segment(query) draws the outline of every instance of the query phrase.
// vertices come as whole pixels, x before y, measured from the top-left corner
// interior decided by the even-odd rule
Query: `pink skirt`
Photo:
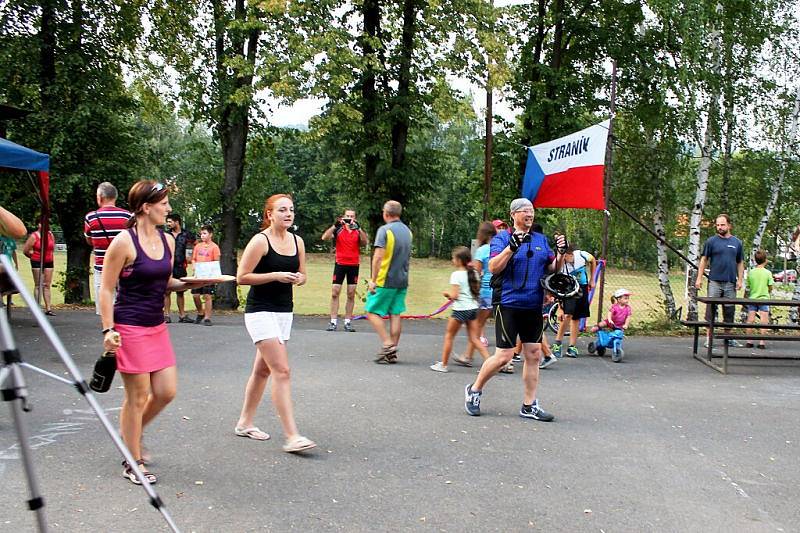
[[[117,352],[117,370],[123,373],[133,374],[152,373],[176,365],[176,360],[166,324],[162,322],[159,326],[149,327],[117,324],[113,327],[121,336],[121,345]]]

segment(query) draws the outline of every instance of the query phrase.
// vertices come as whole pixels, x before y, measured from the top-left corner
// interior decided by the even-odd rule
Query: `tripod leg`
[[[16,349],[2,351],[6,365],[4,383],[2,387],[2,399],[9,403],[19,443],[20,454],[30,494],[30,498],[27,502],[29,509],[35,512],[39,531],[44,532],[48,530],[44,512],[44,500],[40,493],[39,487],[33,467],[27,432],[22,420],[23,405],[27,396],[27,391],[21,371],[18,365],[19,357]]]
[[[141,470],[108,418],[52,326],[30,294],[16,271],[12,270],[6,256],[0,254],[0,265],[5,267],[13,284],[17,289],[55,350],[66,367],[73,381],[71,383],[87,401],[116,447],[131,466],[150,500],[150,504],[160,513],[171,530],[175,532],[179,530],[161,499],[144,476]],[[20,379],[15,383],[21,383],[24,393],[24,384],[19,366],[21,358],[15,346],[9,323],[4,314],[0,312],[0,341],[4,342],[4,353],[13,351],[17,362],[11,366],[17,370]],[[33,497],[29,506],[38,506],[40,511],[43,504],[40,497]],[[40,521],[40,530],[45,531],[43,512]],[[27,444],[27,437],[20,436],[22,447]],[[18,414],[22,409],[20,404],[13,402],[18,408]],[[2,390],[5,399],[6,390]],[[22,426],[21,419],[17,427]]]

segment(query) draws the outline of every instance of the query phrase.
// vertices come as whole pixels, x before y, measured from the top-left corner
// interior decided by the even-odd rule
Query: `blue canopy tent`
[[[4,167],[25,170],[49,172],[49,155],[40,153],[2,138],[0,138],[0,167]]]
[[[0,168],[5,168],[38,172],[38,194],[42,208],[41,217],[42,250],[46,250],[48,245],[47,240],[49,236],[49,217],[50,213],[49,194],[49,171],[50,159],[49,155],[40,153],[2,138],[0,138]],[[43,294],[41,288],[42,278],[40,276],[40,286],[39,295]]]

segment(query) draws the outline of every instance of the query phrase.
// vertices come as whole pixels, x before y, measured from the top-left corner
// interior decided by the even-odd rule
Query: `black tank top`
[[[274,281],[263,284],[251,286],[247,297],[245,313],[266,312],[293,312],[293,284]],[[300,264],[297,243],[297,237],[293,234],[295,245],[295,253],[291,256],[278,254],[274,249],[265,233],[261,233],[267,240],[269,247],[268,251],[260,260],[252,272],[258,274],[277,272],[298,272]]]

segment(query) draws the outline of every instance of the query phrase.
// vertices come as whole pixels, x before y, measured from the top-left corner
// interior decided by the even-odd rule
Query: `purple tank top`
[[[164,250],[163,258],[157,260],[151,259],[140,246],[138,236],[134,229],[127,229],[136,250],[136,258],[131,266],[123,268],[120,274],[117,296],[114,306],[114,323],[150,327],[159,325],[164,322],[163,307],[167,284],[172,272],[172,256],[163,232],[159,230]]]

